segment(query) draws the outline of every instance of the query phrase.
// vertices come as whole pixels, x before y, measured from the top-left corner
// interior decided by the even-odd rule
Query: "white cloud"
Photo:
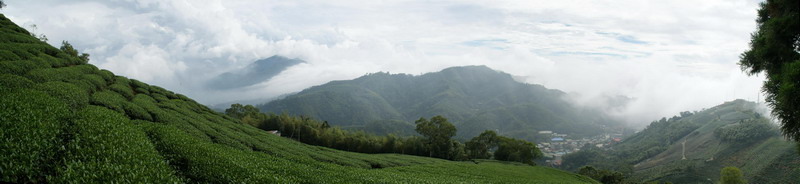
[[[335,80],[351,79],[367,73],[382,71],[419,74],[458,65],[484,65],[525,78],[529,82],[580,94],[575,101],[588,105],[600,105],[604,96],[625,95],[635,99],[626,109],[614,109],[613,113],[631,122],[644,123],[685,110],[695,110],[738,98],[754,100],[763,77],[747,77],[737,69],[738,55],[748,47],[749,35],[755,28],[757,1],[750,0],[672,1],[600,0],[536,1],[263,1],[256,0],[230,1],[213,0],[207,1],[176,0],[79,1],[11,1],[3,12],[20,25],[38,24],[40,33],[46,34],[55,45],[67,39],[79,49],[92,54],[92,63],[120,74],[166,87],[208,104],[230,101],[272,97]],[[217,91],[204,88],[204,82],[217,74],[245,66],[254,60],[268,57],[277,54],[308,61],[290,68],[268,82],[240,89]]]

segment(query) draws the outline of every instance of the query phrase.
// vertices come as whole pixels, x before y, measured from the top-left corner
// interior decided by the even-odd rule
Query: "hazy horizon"
[[[612,114],[638,126],[683,111],[699,110],[737,99],[757,101],[764,76],[746,76],[737,65],[739,54],[748,48],[751,33],[755,30],[756,11],[759,1],[677,1],[655,2],[627,1],[532,1],[528,2],[498,1],[493,2],[467,1],[394,1],[390,2],[328,1],[287,2],[281,1],[211,1],[202,3],[186,1],[64,1],[48,0],[31,2],[10,0],[2,12],[22,27],[47,36],[51,45],[58,46],[66,39],[79,50],[91,54],[90,63],[118,74],[170,89],[209,105],[242,100],[271,98],[335,80],[345,80],[376,72],[406,73],[417,75],[455,66],[483,65],[520,77],[524,82],[539,84],[573,94],[578,104],[607,109],[606,97],[625,96],[633,99],[626,107],[608,110]],[[278,55],[305,60],[261,84],[229,90],[205,88],[205,83],[217,75],[244,67],[253,61]]]

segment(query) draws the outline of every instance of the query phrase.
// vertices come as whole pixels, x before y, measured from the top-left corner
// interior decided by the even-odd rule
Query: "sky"
[[[482,65],[514,75],[522,82],[538,84],[569,93],[571,102],[581,106],[601,108],[626,122],[641,125],[688,110],[699,110],[739,98],[754,101],[758,100],[764,76],[746,76],[737,65],[740,54],[747,49],[751,33],[756,29],[755,19],[759,1],[747,0],[673,0],[663,1],[615,0],[443,1],[419,0],[387,1],[338,1],[202,0],[6,0],[7,7],[0,11],[14,22],[37,34],[45,34],[52,45],[59,46],[66,39],[79,50],[91,54],[90,63],[118,74],[167,88],[208,105],[237,101],[250,101],[256,103],[334,80],[348,80],[370,73],[381,72],[419,74],[438,71],[451,66]],[[219,74],[239,69],[274,54],[307,61],[289,68],[268,81],[251,86],[228,90],[210,89],[204,84]],[[625,106],[608,106],[608,99],[623,95],[631,99]]]

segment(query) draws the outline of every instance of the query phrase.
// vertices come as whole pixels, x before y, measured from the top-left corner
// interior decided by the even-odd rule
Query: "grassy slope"
[[[306,183],[597,183],[590,179],[556,169],[488,161],[478,163],[449,161],[437,159],[393,154],[360,154],[307,145],[269,134],[255,128],[241,124],[215,112],[182,95],[119,76],[84,63],[34,38],[4,16],[0,15],[0,170],[2,181],[21,182],[35,181],[60,183],[66,181],[85,183],[116,181],[154,183],[189,182]]]
[[[793,143],[783,140],[777,133],[773,136],[757,140],[751,144],[742,145],[725,142],[714,136],[714,129],[746,119],[755,118],[753,110],[755,103],[737,100],[698,113],[681,120],[690,121],[700,126],[690,133],[671,144],[666,150],[635,165],[635,178],[645,180],[655,180],[670,181],[678,183],[685,183],[702,182],[708,179],[715,181],[719,178],[719,171],[725,166],[735,166],[740,168],[751,182],[762,183],[786,183],[797,182],[800,172],[798,166],[783,166],[784,170],[776,171],[768,171],[774,167],[779,167],[783,164],[790,163],[800,164]],[[686,141],[686,160],[682,160],[683,142]]]

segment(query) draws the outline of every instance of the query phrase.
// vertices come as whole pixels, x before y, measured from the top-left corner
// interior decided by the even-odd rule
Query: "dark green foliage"
[[[154,121],[154,119],[148,111],[142,107],[141,107],[134,103],[130,103],[126,102],[127,103],[123,103],[123,110],[124,108],[126,114],[132,119],[144,120],[149,121]]]
[[[15,60],[20,60],[21,58],[17,56],[17,55],[10,51],[6,50],[0,50],[0,60],[6,61]]]
[[[746,184],[747,182],[748,181],[744,180],[742,172],[738,168],[734,167],[726,167],[721,170],[720,184]]]
[[[424,136],[426,140],[426,145],[430,152],[429,156],[438,158],[442,158],[453,159],[449,155],[453,150],[452,142],[451,138],[456,135],[456,127],[445,118],[441,116],[433,116],[430,121],[424,118],[421,118],[415,122],[417,126],[415,130],[420,134]]]
[[[466,150],[469,158],[476,159],[488,159],[492,157],[490,149],[498,146],[499,138],[495,131],[487,130],[482,133],[478,136],[473,138],[466,143]]]
[[[52,181],[57,183],[66,182],[80,182],[84,183],[107,182],[173,183],[179,181],[174,172],[154,148],[143,131],[129,122],[125,116],[117,112],[98,106],[90,106],[79,112],[79,117],[75,120],[75,124],[68,130],[72,140],[66,146],[66,157],[71,159],[64,163],[64,167],[59,169],[56,176]]]
[[[625,183],[625,178],[623,174],[619,172],[607,170],[597,169],[591,166],[584,166],[579,169],[578,174],[579,174],[590,177],[605,184],[620,184]]]
[[[125,103],[127,102],[125,98],[121,95],[117,93],[110,91],[100,91],[93,94],[92,94],[90,102],[94,105],[104,106],[105,107],[121,113],[125,113],[124,104]]]
[[[533,160],[539,158],[543,156],[542,152],[532,143],[522,140],[504,137],[500,137],[498,149],[494,153],[494,157],[498,160],[519,162],[534,165]]]
[[[562,164],[561,168],[568,170],[574,171],[584,166],[589,165],[598,165],[598,163],[603,161],[607,159],[601,152],[601,150],[595,149],[591,145],[582,147],[580,151],[569,154],[564,155],[562,158]]]
[[[343,130],[338,127],[331,127],[323,122],[303,117],[292,117],[285,114],[279,115],[258,113],[258,109],[250,106],[245,106],[238,104],[234,104],[226,110],[226,114],[233,117],[241,118],[241,122],[266,130],[278,130],[282,136],[292,138],[305,143],[343,150],[365,153],[397,153],[442,158],[453,160],[480,159],[487,159],[491,157],[491,150],[497,149],[500,155],[494,159],[518,162],[534,165],[533,160],[542,157],[540,150],[532,143],[522,140],[499,136],[493,131],[487,131],[467,143],[467,148],[463,143],[450,139],[456,130],[444,117],[437,116],[429,120],[422,118],[418,121],[418,130],[425,137],[410,137],[400,138],[393,135],[381,136],[370,135],[360,131],[353,132]]]
[[[132,89],[128,86],[123,84],[117,83],[110,85],[109,88],[110,90],[122,95],[123,96],[127,99],[132,99],[134,95],[134,93]]]
[[[714,131],[714,135],[725,141],[738,144],[745,144],[754,142],[766,137],[776,136],[776,132],[770,124],[769,120],[763,119],[747,119],[749,120],[744,120],[737,123],[727,125],[717,129]]]
[[[89,59],[89,54],[85,53],[79,53],[70,43],[66,41],[62,41],[62,45],[60,48],[61,51],[66,54],[73,57],[79,58],[82,63],[84,64],[88,63]]]
[[[150,89],[150,86],[144,83],[134,79],[131,79],[130,82],[131,87],[135,89],[133,90],[137,93],[150,94],[149,87]]]
[[[115,75],[111,72],[107,70],[103,69],[99,71],[98,74],[99,75],[107,82],[105,83],[113,83],[115,78]]]
[[[752,75],[765,72],[768,77],[762,89],[767,94],[765,99],[772,108],[772,112],[781,120],[783,134],[796,141],[800,141],[800,52],[800,16],[800,1],[792,0],[768,0],[762,3],[758,13],[757,21],[758,25],[757,31],[751,35],[750,49],[742,54],[739,64],[743,70]]]
[[[34,62],[27,60],[15,60],[13,61],[4,61],[0,62],[0,72],[7,74],[22,75],[26,74],[29,71],[38,68],[49,67],[49,65],[47,66],[42,66]]]
[[[20,88],[29,88],[33,86],[34,84],[33,82],[26,78],[15,75],[0,73],[0,92],[6,91],[10,91],[11,89]]]
[[[231,107],[225,110],[225,114],[229,116],[237,119],[241,119],[246,116],[254,116],[259,113],[258,109],[251,105],[244,105],[244,106],[240,104],[232,104]]]
[[[83,80],[77,82],[89,87],[89,89],[88,90],[92,92],[105,89],[107,86],[107,84],[104,79],[100,76],[96,74],[84,74],[83,76],[82,74]]]
[[[53,164],[58,161],[59,154],[62,150],[61,138],[63,126],[68,125],[70,112],[68,107],[64,103],[41,92],[30,90],[19,90],[14,92],[5,94],[0,93],[0,169],[2,173],[2,181],[13,182],[41,181],[52,172]]]
[[[35,69],[27,73],[27,77],[32,80],[36,82],[61,81],[65,82],[70,81],[80,80],[83,74],[80,70],[75,69],[75,67],[66,67],[62,68],[49,68]]]
[[[89,95],[86,90],[72,84],[58,81],[47,82],[38,84],[36,88],[37,89],[45,92],[67,104],[71,109],[79,109],[85,107],[89,102]]]

